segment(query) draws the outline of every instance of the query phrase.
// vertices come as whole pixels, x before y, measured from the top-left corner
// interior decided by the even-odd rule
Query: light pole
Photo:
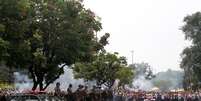
[[[133,50],[131,51],[132,57],[132,66],[133,64],[133,59],[134,51]]]

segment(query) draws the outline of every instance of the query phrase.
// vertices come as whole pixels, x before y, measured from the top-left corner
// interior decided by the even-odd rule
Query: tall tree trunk
[[[32,64],[29,68],[29,73],[30,71],[33,82],[33,86],[32,89],[33,91],[36,90],[37,86],[38,86],[38,82],[37,82],[35,73],[34,72]]]
[[[39,78],[39,87],[40,91],[43,91],[44,90],[43,85],[43,79],[44,81],[43,76],[44,76],[41,72],[38,78]]]
[[[38,82],[37,82],[33,80],[33,84],[34,82],[32,89],[32,91],[35,91],[38,85]]]
[[[40,79],[39,84],[40,91],[44,91],[45,89],[43,87],[43,81],[41,80]]]
[[[44,74],[45,73],[42,72],[38,73],[37,78],[39,85],[39,90],[41,91],[45,90],[43,88],[43,82],[44,78],[43,80],[44,76]]]

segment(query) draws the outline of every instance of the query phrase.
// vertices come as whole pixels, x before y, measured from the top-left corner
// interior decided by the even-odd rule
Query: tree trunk
[[[39,83],[40,91],[43,91],[44,90],[43,85],[43,81],[40,81]]]
[[[53,82],[50,82],[46,83],[46,84],[44,88],[43,87],[44,90],[48,88],[47,87]]]
[[[38,72],[37,78],[39,86],[39,90],[41,91],[45,90],[43,88],[43,82],[44,78],[43,80],[44,76],[44,73],[40,72],[39,74]]]
[[[50,84],[51,83],[47,83],[43,89],[43,90],[47,89],[47,88]]]
[[[32,83],[34,83],[32,89],[34,92],[36,90],[39,85],[39,90],[42,91],[46,90],[45,89],[43,86],[43,80],[38,80],[34,82]]]
[[[37,82],[33,80],[33,84],[34,82],[32,89],[32,91],[35,91],[38,85],[38,82]]]
[[[37,86],[38,86],[38,82],[37,82],[35,73],[34,72],[32,64],[29,68],[29,73],[30,71],[33,82],[33,86],[32,89],[33,91],[36,90]]]

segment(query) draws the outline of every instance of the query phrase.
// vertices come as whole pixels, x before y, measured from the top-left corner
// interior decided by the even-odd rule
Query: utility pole
[[[131,51],[132,57],[132,66],[134,63],[133,64],[133,59],[134,51],[133,50]]]

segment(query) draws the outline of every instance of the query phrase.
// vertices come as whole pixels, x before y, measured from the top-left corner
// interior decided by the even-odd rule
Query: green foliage
[[[151,80],[151,81],[153,85],[154,86],[160,88],[161,88],[165,91],[170,90],[181,88],[183,88],[182,82],[183,80],[184,72],[182,71],[176,71],[169,69],[168,70],[163,72],[158,72],[156,75],[155,73],[156,77]],[[165,84],[165,82],[168,84],[163,85],[164,82]],[[161,81],[162,83],[160,83]]]
[[[131,69],[132,67],[136,77],[144,75],[142,76],[146,77],[144,78],[150,80],[156,76],[154,75],[150,65],[147,63],[141,62],[143,63],[138,63],[130,65]]]
[[[97,55],[93,62],[87,63],[76,63],[74,67],[73,66],[74,73],[76,78],[84,78],[85,80],[89,80],[96,81],[97,85],[99,86],[104,85],[110,88],[111,88],[116,78],[120,80],[120,84],[122,85],[131,83],[133,75],[132,69],[128,67],[127,68],[127,63],[125,57],[119,57],[117,53],[111,54],[113,53],[108,53],[102,52]]]
[[[194,85],[200,85],[199,83],[201,80],[201,13],[199,12],[198,12],[184,18],[185,25],[182,28],[183,33],[184,31],[185,37],[186,39],[191,41],[192,43],[192,45],[183,50],[182,55],[181,53],[182,60],[181,64],[181,68],[183,68],[185,73],[184,78],[185,89],[190,87],[190,88]],[[198,86],[194,87],[197,89]]]
[[[0,0],[0,52],[1,60],[6,62],[6,65],[9,67],[21,68],[29,70],[30,76],[33,80],[34,83],[33,90],[35,90],[39,84],[40,90],[43,90],[47,88],[49,84],[56,80],[63,73],[63,69],[65,66],[69,66],[77,62],[82,62],[91,61],[96,53],[100,50],[105,50],[103,49],[107,42],[107,38],[110,36],[107,32],[99,41],[95,36],[95,32],[100,31],[102,27],[100,22],[92,11],[84,8],[82,2],[75,0]]]
[[[7,50],[9,45],[9,43],[1,38],[0,39],[0,61],[4,60],[2,59],[8,56]]]
[[[0,84],[3,83],[13,83],[14,79],[12,75],[12,71],[11,73],[12,69],[11,71],[10,68],[9,68],[4,65],[3,66],[1,62],[0,65]]]
[[[123,67],[125,68],[122,68],[118,71],[116,75],[118,76],[116,77],[120,80],[120,84],[118,85],[122,86],[126,84],[131,84],[133,80],[134,73],[133,73],[131,68],[127,67]]]
[[[185,24],[182,28],[183,33],[184,31],[185,37],[185,38],[192,41],[193,43],[193,45],[197,45],[200,44],[201,38],[200,36],[201,32],[200,33],[201,29],[201,12],[197,12],[191,15],[186,16],[184,19]]]

